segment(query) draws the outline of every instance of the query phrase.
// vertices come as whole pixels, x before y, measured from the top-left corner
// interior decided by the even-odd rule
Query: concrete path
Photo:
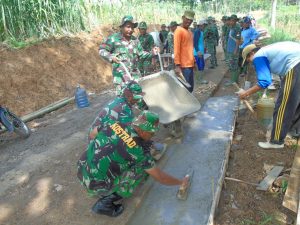
[[[194,175],[191,189],[187,201],[181,201],[176,199],[177,188],[165,186],[155,183],[151,189],[129,224],[132,225],[170,225],[174,225],[178,224],[183,225],[207,225],[213,202],[216,198],[216,190],[224,169],[226,154],[231,142],[235,120],[235,114],[233,110],[238,104],[237,98],[233,96],[224,96],[222,97],[214,97],[209,99],[195,117],[186,119],[184,130],[185,130],[185,136],[181,144],[174,145],[169,148],[167,152],[168,160],[164,168],[165,171],[178,177],[183,177],[188,168],[194,168]]]

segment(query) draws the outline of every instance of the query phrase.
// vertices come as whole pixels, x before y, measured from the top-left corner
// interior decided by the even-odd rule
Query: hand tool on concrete
[[[120,64],[124,69],[129,79],[132,80],[133,79],[127,68],[124,63],[120,61]]]
[[[242,101],[251,112],[252,113],[254,114],[255,112],[250,104],[247,100],[243,99]],[[236,84],[238,83],[233,83],[233,84],[237,89],[239,91],[242,89]]]
[[[178,190],[177,194],[177,198],[180,200],[186,200],[188,196],[189,191],[190,189],[193,176],[194,170],[190,168],[189,168],[185,177],[189,177],[189,180],[187,186],[183,186],[181,185]]]

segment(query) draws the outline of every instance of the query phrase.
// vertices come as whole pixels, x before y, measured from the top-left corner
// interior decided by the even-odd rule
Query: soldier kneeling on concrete
[[[109,126],[103,127],[98,133],[95,139],[88,145],[87,149],[82,155],[78,162],[78,177],[81,183],[90,194],[101,196],[92,208],[93,212],[113,217],[120,215],[125,208],[121,204],[116,204],[117,201],[132,196],[134,189],[149,175],[159,182],[165,185],[178,185],[187,186],[188,182],[188,178],[178,179],[165,173],[157,167],[150,153],[149,141],[158,129],[159,120],[158,115],[149,111],[143,111],[133,122],[131,125],[125,125],[119,122],[111,121]]]

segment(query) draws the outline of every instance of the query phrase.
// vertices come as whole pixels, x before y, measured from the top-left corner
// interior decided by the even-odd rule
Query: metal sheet
[[[199,110],[201,106],[199,102],[169,71],[163,71],[158,73],[147,76],[140,79],[139,82],[143,89],[145,93],[144,99],[150,110],[157,113],[159,116],[161,124],[168,124],[185,116],[195,112]]]

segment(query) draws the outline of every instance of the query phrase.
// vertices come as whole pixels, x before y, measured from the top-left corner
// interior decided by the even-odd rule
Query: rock
[[[266,173],[267,173],[272,170],[272,168],[275,166],[273,165],[269,165],[271,164],[264,163],[264,169]]]
[[[61,163],[61,161],[59,160],[57,160],[53,162],[55,163],[53,164],[57,165]]]
[[[244,135],[236,135],[234,139],[236,141],[241,141],[243,136]]]
[[[231,206],[232,209],[238,209],[237,205],[236,205],[234,201]]]
[[[261,197],[259,195],[255,194],[254,193],[254,198],[257,200],[261,200]]]
[[[59,192],[63,190],[63,186],[59,184],[54,184],[55,191]]]

